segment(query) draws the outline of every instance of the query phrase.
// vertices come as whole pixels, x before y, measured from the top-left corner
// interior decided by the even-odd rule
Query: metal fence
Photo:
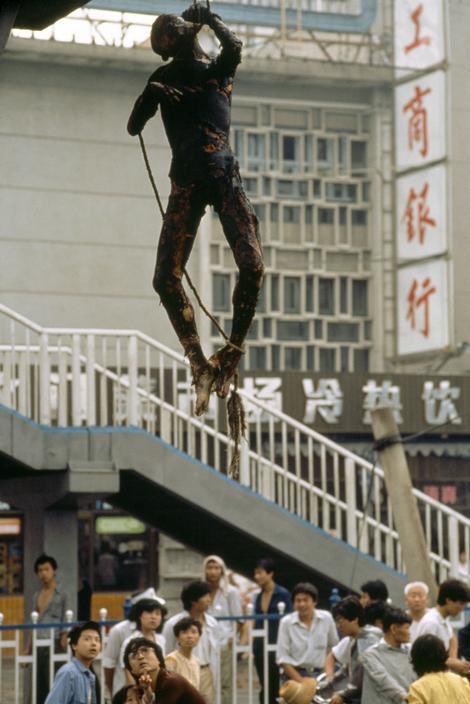
[[[46,666],[46,675],[50,687],[58,669],[70,659],[72,651],[58,652],[57,642],[59,634],[75,625],[72,612],[67,613],[68,622],[60,624],[38,624],[38,612],[31,613],[31,623],[23,624],[4,624],[4,616],[0,612],[0,703],[5,704],[36,704],[37,700],[36,683],[38,668]],[[268,704],[268,654],[276,651],[276,644],[268,642],[268,624],[270,620],[280,620],[283,610],[281,605],[280,614],[253,615],[225,618],[232,622],[231,655],[231,704],[251,704],[257,700],[260,687],[256,671],[253,654],[254,639],[261,645],[264,674],[264,704]],[[92,665],[101,684],[101,700],[99,704],[111,702],[104,684],[101,652]],[[118,621],[107,621],[107,609],[101,609],[99,613],[102,639],[102,651],[107,641],[109,629]],[[246,642],[242,644],[238,640],[237,623],[244,620],[250,623]],[[216,704],[221,704],[222,700],[220,670],[220,651],[217,661],[216,683]]]

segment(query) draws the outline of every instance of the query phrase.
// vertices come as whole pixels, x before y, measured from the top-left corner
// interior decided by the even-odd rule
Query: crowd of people
[[[203,562],[201,579],[189,582],[181,591],[181,611],[168,618],[165,600],[151,588],[134,596],[128,617],[111,628],[102,655],[104,685],[114,704],[215,704],[216,690],[220,684],[221,704],[232,703],[233,640],[250,643],[249,627],[261,628],[267,621],[267,641],[271,646],[267,653],[265,638],[255,637],[252,641],[252,655],[260,686],[259,703],[275,704],[280,698],[286,704],[307,704],[312,701],[334,704],[443,704],[449,702],[470,704],[470,661],[468,657],[468,627],[462,629],[457,637],[450,621],[461,613],[470,599],[469,587],[462,581],[452,578],[440,584],[436,605],[429,605],[429,587],[423,582],[411,582],[404,588],[405,611],[390,602],[387,586],[379,579],[362,584],[360,596],[349,595],[334,604],[331,611],[318,608],[319,596],[317,588],[309,582],[301,582],[290,591],[275,582],[275,564],[268,558],[257,561],[253,576],[257,588],[248,597],[233,583],[223,560],[218,555],[210,555]],[[51,689],[45,698],[46,704],[97,704],[100,700],[100,684],[92,665],[102,649],[100,624],[90,621],[73,628],[67,635],[73,658],[57,672]],[[41,556],[35,567],[44,587],[35,596],[40,618],[58,616],[65,600],[55,580],[56,562],[48,556]],[[58,633],[58,642],[64,642],[65,633]],[[251,600],[249,615],[246,605]]]

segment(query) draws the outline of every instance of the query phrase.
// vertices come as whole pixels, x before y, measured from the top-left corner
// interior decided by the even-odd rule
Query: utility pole
[[[437,585],[431,567],[430,559],[423,528],[416,500],[412,490],[412,484],[404,450],[398,428],[391,408],[382,408],[372,411],[372,427],[381,466],[384,472],[387,491],[391,504],[394,523],[397,530],[409,581],[423,581],[428,585],[430,592],[430,600],[434,601],[437,595]]]

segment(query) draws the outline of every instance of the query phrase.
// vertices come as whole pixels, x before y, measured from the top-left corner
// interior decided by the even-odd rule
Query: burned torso
[[[168,65],[160,67],[149,80],[161,82],[176,88],[184,94],[181,101],[174,104],[167,102],[161,103],[161,112],[165,129],[173,154],[170,176],[178,183],[187,183],[201,180],[207,175],[217,175],[218,171],[232,169],[235,162],[229,143],[229,135],[233,76],[223,75],[216,60],[210,62],[174,60]]]

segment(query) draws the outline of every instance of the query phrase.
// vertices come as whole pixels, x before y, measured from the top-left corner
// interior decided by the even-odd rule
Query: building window
[[[248,133],[247,138],[247,149],[248,153],[247,162],[247,171],[262,171],[265,167],[265,137],[261,134],[253,134]]]
[[[336,350],[332,348],[320,348],[319,353],[319,362],[320,372],[332,372],[336,371],[336,360],[335,362],[336,354]]]
[[[345,277],[340,277],[340,314],[347,314],[349,310],[348,299],[348,279]]]
[[[368,316],[368,280],[352,280],[352,312],[354,316]]]
[[[323,278],[319,277],[319,286],[318,299],[319,313],[322,315],[334,315],[335,311],[335,280],[330,278]]]
[[[300,279],[296,277],[284,277],[284,312],[293,314],[300,313]]]
[[[299,148],[300,138],[288,135],[284,135],[282,139],[282,149],[283,171],[290,173],[299,170]]]
[[[266,370],[266,347],[262,346],[249,346],[249,353],[250,369],[259,369]]]
[[[279,275],[273,274],[271,277],[271,311],[276,312],[280,310],[280,306],[279,283]]]
[[[285,347],[285,351],[284,364],[286,370],[295,370],[301,369],[302,361],[302,352],[301,348],[295,347]]]
[[[328,324],[327,329],[327,336],[328,342],[358,342],[359,338],[359,323],[354,323],[333,322]]]
[[[305,308],[306,312],[314,312],[314,277],[308,274],[306,278],[305,301]]]
[[[369,372],[369,349],[356,348],[354,351],[354,371],[363,372]]]
[[[351,169],[353,174],[358,173],[364,172],[367,168],[367,143],[364,141],[351,140]]]
[[[225,312],[230,311],[231,304],[230,301],[230,274],[225,274],[215,273],[212,275],[213,289],[213,307],[214,311],[221,311]]]
[[[309,323],[301,321],[280,321],[277,322],[277,336],[279,340],[284,341],[302,340],[307,341],[309,338]]]
[[[278,345],[272,345],[271,348],[271,368],[274,370],[279,370],[280,368],[280,346]]]

